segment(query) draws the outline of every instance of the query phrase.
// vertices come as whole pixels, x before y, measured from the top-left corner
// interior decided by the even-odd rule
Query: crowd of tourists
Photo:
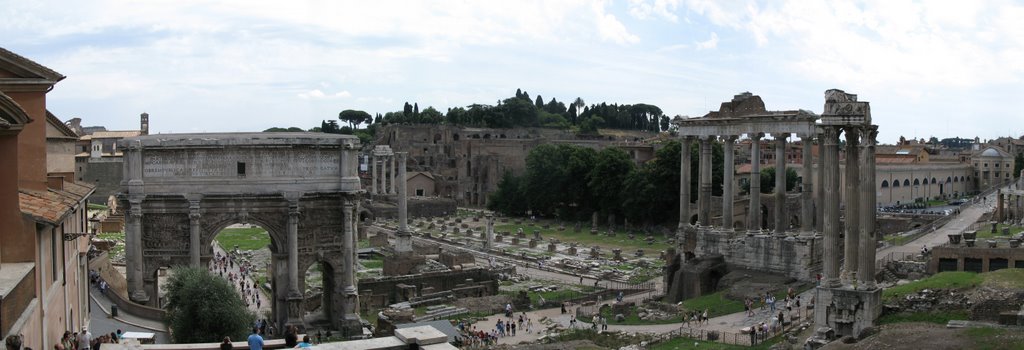
[[[499,319],[491,330],[478,329],[475,325],[469,324],[461,320],[456,325],[462,335],[460,340],[463,345],[474,347],[489,347],[497,344],[498,339],[506,337],[513,337],[519,332],[533,333],[534,324],[524,311],[516,317],[511,304],[506,304],[504,318]]]
[[[235,258],[234,254],[215,252],[214,258],[210,262],[209,270],[226,279],[240,294],[247,307],[254,307],[258,311],[262,306],[262,297],[257,283],[251,274],[254,269],[251,263],[242,261]],[[236,274],[235,270],[236,264],[238,268]]]

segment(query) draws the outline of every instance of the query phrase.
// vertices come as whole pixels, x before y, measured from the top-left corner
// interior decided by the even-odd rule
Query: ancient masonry
[[[291,133],[224,133],[220,134],[165,134],[126,138],[118,144],[125,154],[124,177],[118,199],[127,213],[126,248],[128,291],[133,302],[160,307],[157,273],[160,268],[179,265],[204,266],[213,258],[212,243],[217,232],[234,223],[255,223],[266,229],[271,238],[272,310],[279,325],[303,325],[305,274],[299,274],[313,264],[320,264],[325,275],[322,314],[313,317],[313,322],[326,324],[346,335],[361,335],[355,272],[359,205],[363,193],[358,176],[358,138],[346,135]]]
[[[666,269],[666,298],[674,301],[711,293],[724,273],[724,265],[787,275],[805,280],[813,280],[818,270],[823,272],[823,282],[819,288],[815,320],[818,326],[826,326],[839,335],[856,335],[873,324],[881,310],[881,289],[874,284],[875,254],[875,168],[874,151],[877,127],[871,124],[869,104],[839,90],[830,90],[825,93],[826,101],[823,114],[819,117],[808,111],[766,111],[760,98],[748,93],[737,95],[732,101],[723,103],[720,109],[701,118],[675,120],[685,149],[694,142],[699,142],[699,187],[696,225],[690,224],[690,152],[681,152],[681,188],[680,195],[679,250]],[[787,138],[796,133],[803,141],[803,174],[820,173],[818,181],[812,181],[812,176],[804,176],[800,188],[801,207],[799,228],[790,233],[785,206],[775,205],[774,225],[765,229],[762,225],[760,195],[749,195],[748,232],[736,232],[733,226],[733,200],[723,200],[722,220],[717,223],[711,221],[711,142],[718,136],[725,143],[723,192],[727,197],[733,195],[734,143],[738,136],[745,134],[751,141],[751,159],[759,159],[761,137],[772,134],[775,144],[777,169],[785,169],[785,149]],[[846,138],[846,177],[861,181],[847,181],[843,199],[839,194],[839,136],[842,132]],[[760,192],[759,162],[752,161],[750,193]],[[817,172],[812,171],[811,145],[816,138],[822,151]],[[775,202],[784,202],[786,195],[784,176],[776,176]],[[846,199],[845,243],[840,241],[840,201]],[[839,260],[845,255],[845,265],[840,271]],[[821,190],[812,192],[812,185]]]

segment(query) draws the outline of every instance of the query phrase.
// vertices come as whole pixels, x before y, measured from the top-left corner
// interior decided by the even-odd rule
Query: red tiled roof
[[[36,220],[55,225],[59,224],[66,216],[70,214],[81,201],[93,192],[94,188],[88,185],[66,182],[64,185],[65,190],[49,190],[45,192],[22,190],[19,191],[19,200],[22,213],[31,217]]]

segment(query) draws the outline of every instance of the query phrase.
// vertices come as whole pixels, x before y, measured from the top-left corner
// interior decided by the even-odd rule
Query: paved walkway
[[[920,254],[922,246],[926,246],[930,249],[948,242],[948,234],[954,234],[962,232],[977,221],[982,215],[993,210],[993,201],[989,201],[986,204],[978,203],[963,207],[961,212],[940,228],[923,235],[912,241],[901,245],[888,246],[878,251],[876,257],[877,260],[882,260],[888,258],[891,254],[894,258],[904,254]]]
[[[118,310],[118,317],[110,317],[110,307],[114,303],[97,289],[91,285],[89,289],[91,307],[90,312],[90,320],[89,331],[95,335],[114,333],[119,329],[125,332],[146,332],[155,334],[157,343],[165,344],[170,343],[169,335],[166,331],[167,328],[160,322],[150,320],[137,316],[131,314],[122,309]]]
[[[261,287],[256,289],[261,302],[259,308],[253,301],[251,297],[246,298],[239,286],[238,279],[236,276],[235,281],[230,283],[243,299],[247,299],[249,303],[249,309],[257,314],[257,319],[262,319],[267,314],[271,313],[271,299]],[[233,268],[229,263],[225,272],[223,274],[223,278],[227,281],[228,272],[240,277],[240,272],[241,265],[236,261]],[[221,248],[219,244],[212,244],[215,254],[219,253],[222,257],[228,254]],[[251,287],[256,281],[250,277],[245,277],[244,280],[247,285]],[[208,266],[207,268],[214,274],[220,276],[220,270]],[[253,276],[251,274],[247,276]]]

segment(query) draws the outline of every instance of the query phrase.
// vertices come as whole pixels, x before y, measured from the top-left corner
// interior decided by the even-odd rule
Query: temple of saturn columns
[[[369,164],[371,177],[370,195],[392,195],[396,194],[396,181],[398,174],[396,168],[396,153],[387,145],[378,145],[371,151]]]
[[[808,111],[767,111],[759,97],[746,92],[723,104],[719,110],[701,117],[675,120],[684,151],[696,142],[699,146],[698,174],[699,182],[695,208],[691,204],[690,182],[691,152],[681,152],[680,211],[678,250],[666,270],[666,299],[677,301],[713,292],[722,276],[720,262],[730,267],[780,274],[808,281],[821,277],[814,318],[818,327],[829,327],[837,336],[854,335],[873,325],[881,310],[881,289],[874,284],[876,238],[875,233],[875,149],[877,126],[871,124],[869,103],[857,101],[857,96],[833,89],[825,92],[824,112],[820,116]],[[787,197],[785,176],[776,176],[775,192],[768,198],[774,200],[774,221],[764,226],[760,189],[760,154],[762,141],[774,144],[776,169],[786,169],[786,143],[794,134],[803,144],[802,180],[793,195],[799,197],[799,226],[791,227],[785,203]],[[751,162],[749,199],[737,198],[733,186],[735,170],[735,145],[741,136],[749,140]],[[723,142],[724,174],[720,217],[712,217],[712,147],[715,142]],[[845,162],[846,178],[860,181],[845,181],[844,195],[840,195],[840,161]],[[735,212],[734,206],[744,200],[749,202],[745,215]],[[736,230],[734,219],[744,215],[746,230]],[[839,135],[845,136],[845,159],[840,159]],[[820,156],[814,165],[811,147],[816,141]]]

